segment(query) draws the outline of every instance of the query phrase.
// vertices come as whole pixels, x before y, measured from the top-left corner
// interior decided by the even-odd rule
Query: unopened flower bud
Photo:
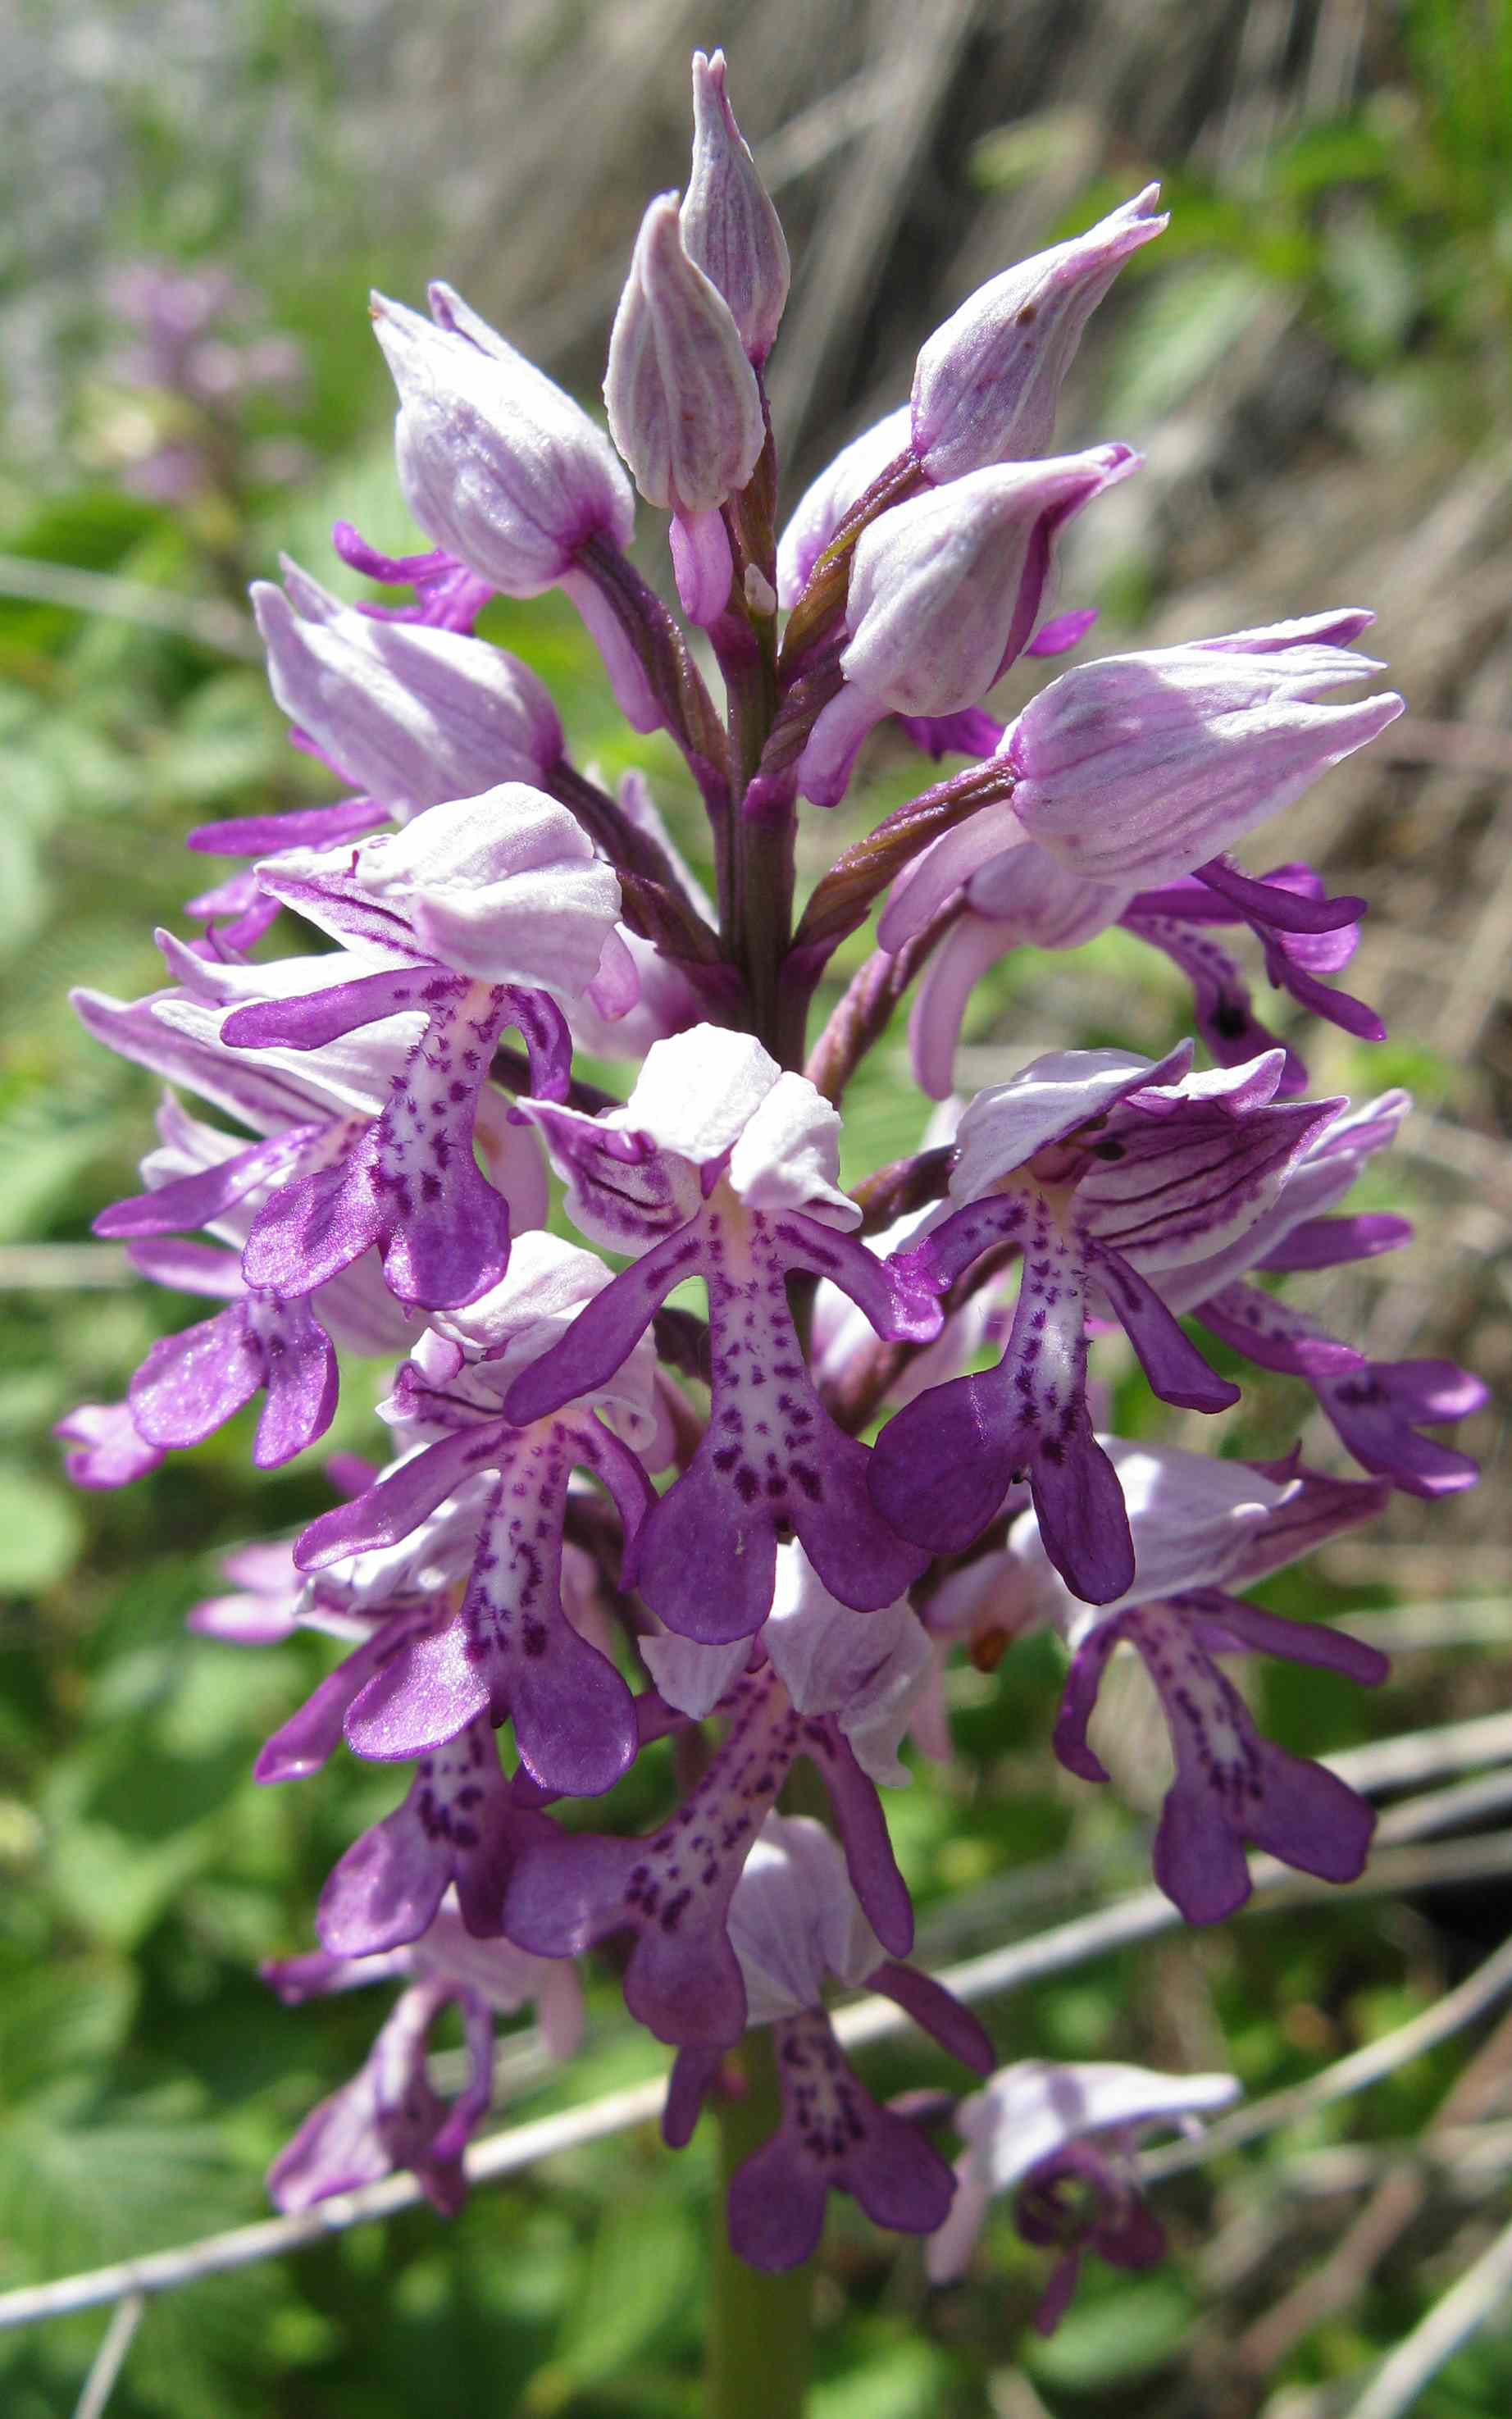
[[[1033,840],[1087,880],[1149,886],[1175,879],[1210,860],[1254,826],[1293,802],[1320,773],[1371,741],[1404,710],[1402,699],[1391,693],[1353,703],[1324,702],[1325,692],[1382,670],[1379,664],[1310,638],[1311,623],[1244,634],[1250,644],[1242,653],[1211,641],[1113,657],[1074,668],[1039,693],[1006,732],[1000,750],[1016,775],[1013,814]]]
[[[885,513],[864,532],[856,547],[846,608],[850,642],[840,659],[845,685],[820,715],[800,763],[799,787],[814,804],[834,804],[842,793],[855,753],[867,731],[887,712],[935,717],[976,704],[1026,645],[1042,605],[1053,541],[1061,526],[1094,496],[1136,467],[1139,458],[1117,443],[1047,462],[991,467],[953,483],[948,492],[928,491]]]
[[[668,194],[653,202],[644,216],[611,333],[605,394],[612,435],[646,500],[685,518],[717,508],[749,480],[765,439],[757,383],[730,309],[714,285],[684,250],[675,196]]]
[[[788,251],[779,217],[733,116],[726,89],[726,64],[722,50],[710,56],[695,52],[692,66],[695,132],[689,185],[680,210],[682,242],[687,254],[725,299],[750,362],[760,366],[772,347],[788,293],[790,273]]]
[[[1153,209],[1160,189],[1153,184],[1087,232],[1003,272],[982,286],[929,339],[918,356],[912,394],[913,453],[932,484],[942,485],[994,463],[1029,459],[1043,453],[1051,439],[1060,387],[1088,317],[1130,254],[1164,229],[1167,218]]]
[[[400,481],[410,510],[424,532],[506,595],[535,596],[563,579],[589,539],[602,533],[623,547],[633,532],[634,499],[611,446],[579,406],[442,285],[430,288],[431,319],[377,296],[372,305],[376,330],[400,395],[395,449]]]
[[[401,822],[424,809],[513,780],[539,786],[563,756],[563,730],[544,684],[517,659],[483,640],[418,624],[379,619],[343,604],[291,562],[285,562],[285,590],[260,581],[252,586],[253,607],[268,650],[270,683],[279,704],[348,778]]]
[[[689,617],[706,626],[722,611],[730,587],[733,556],[717,508],[749,482],[766,439],[759,388],[734,319],[721,294],[684,249],[675,194],[654,200],[645,213],[612,330],[604,392],[612,435],[647,501],[672,512],[671,552],[679,593]]]

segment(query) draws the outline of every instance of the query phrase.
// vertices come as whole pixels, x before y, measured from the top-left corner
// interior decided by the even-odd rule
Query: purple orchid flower
[[[1234,840],[1299,797],[1319,774],[1376,738],[1405,708],[1394,693],[1350,705],[1326,701],[1332,690],[1383,669],[1316,632],[1324,616],[1226,639],[1108,658],[1073,668],[1039,693],[1007,730],[999,751],[1016,777],[1011,811],[1019,824],[1071,870],[1096,883],[1134,879],[1142,889],[1180,876],[1220,856]],[[1369,617],[1344,612],[1332,622],[1352,638]]]
[[[1017,778],[1011,801],[990,805],[938,842],[914,871],[881,936],[887,948],[898,948],[958,886],[1032,840],[1087,889],[1065,889],[1055,917],[1086,920],[1085,938],[1119,917],[1135,893],[1197,873],[1229,903],[1290,931],[1318,933],[1356,919],[1364,902],[1278,898],[1275,876],[1260,886],[1245,881],[1223,855],[1231,841],[1298,797],[1321,772],[1370,741],[1403,710],[1392,694],[1350,707],[1324,702],[1330,691],[1382,669],[1348,650],[1374,618],[1357,608],[1334,610],[1165,649],[1106,658],[1075,667],[1039,693],[1001,735],[997,749]],[[1017,871],[1005,868],[1001,886],[985,894],[996,909],[1018,910]],[[1022,866],[1029,917],[1045,876],[1031,859]]]
[[[375,297],[374,326],[400,396],[394,450],[400,485],[415,519],[439,543],[441,563],[456,562],[487,593],[528,598],[558,586],[578,609],[601,654],[621,709],[637,731],[657,729],[663,715],[615,609],[614,592],[623,587],[635,512],[632,489],[611,443],[574,401],[469,307],[451,287],[438,281],[427,290],[431,319]]]
[[[225,1300],[228,1307],[201,1324],[158,1341],[131,1380],[128,1396],[132,1421],[149,1445],[179,1449],[200,1443],[263,1390],[267,1396],[251,1454],[258,1469],[278,1468],[319,1439],[334,1416],[339,1384],[335,1351],[327,1330],[309,1299],[282,1302],[273,1294],[245,1286],[238,1256],[189,1241],[166,1239],[134,1244],[131,1257],[143,1273],[189,1292]]]
[[[1059,2254],[1034,2320],[1040,2334],[1053,2333],[1072,2298],[1084,2255],[1090,2249],[1113,2265],[1135,2270],[1152,2264],[1165,2255],[1165,2233],[1143,2202],[1136,2155],[1140,2139],[1156,2126],[1200,2132],[1200,2117],[1230,2105],[1241,2090],[1236,2078],[1220,2073],[1171,2076],[1108,2061],[1068,2066],[1039,2059],[1019,2061],[993,2074],[983,2090],[960,2103],[953,2119],[966,2147],[956,2166],[957,2193],[949,2216],[928,2244],[928,2269],[933,2283],[947,2283],[964,2272],[994,2196],[1016,2192],[1015,2223],[1025,2241]]]
[[[544,1789],[591,1796],[609,1788],[633,1760],[639,1744],[632,1696],[611,1663],[570,1625],[561,1596],[561,1557],[569,1471],[581,1466],[605,1486],[624,1523],[628,1555],[653,1493],[640,1459],[616,1428],[654,1451],[661,1431],[651,1400],[650,1351],[630,1355],[609,1379],[534,1422],[513,1422],[501,1407],[512,1378],[609,1279],[593,1256],[544,1235],[523,1238],[509,1277],[458,1326],[430,1332],[402,1372],[390,1410],[412,1432],[436,1437],[353,1503],[320,1516],[295,1549],[300,1568],[315,1572],[403,1539],[460,1492],[443,1546],[443,1570],[468,1574],[460,1611],[399,1640],[378,1669],[364,1669],[345,1711],[345,1735],[357,1753],[390,1761],[432,1752],[486,1712],[496,1724],[511,1718],[524,1765]]]
[[[258,871],[270,893],[352,945],[359,972],[303,996],[253,1004],[227,1017],[220,1037],[233,1048],[313,1050],[362,1027],[419,1009],[426,1024],[380,1117],[323,1163],[290,1174],[263,1210],[249,1237],[243,1262],[249,1281],[285,1299],[308,1291],[377,1242],[383,1247],[385,1277],[399,1299],[437,1308],[473,1301],[501,1277],[509,1252],[508,1205],[477,1169],[471,1139],[497,1036],[510,1024],[525,1034],[537,1086],[561,1094],[571,1051],[561,1012],[542,984],[571,993],[598,983],[628,1006],[635,976],[613,930],[619,886],[566,810],[524,786],[507,784],[480,797],[434,808],[403,831],[332,853],[286,852]]]
[[[866,1491],[867,1449],[837,1429],[818,1403],[792,1322],[784,1279],[790,1270],[827,1278],[860,1305],[880,1334],[926,1336],[936,1331],[940,1315],[922,1292],[911,1293],[845,1232],[861,1214],[836,1184],[838,1118],[802,1076],[782,1072],[754,1040],[703,1026],[654,1046],[625,1108],[594,1118],[551,1104],[525,1103],[568,1184],[568,1212],[591,1239],[643,1256],[615,1278],[541,1363],[517,1379],[505,1407],[517,1420],[533,1420],[611,1373],[675,1284],[697,1274],[708,1287],[713,1401],[709,1428],[690,1464],[651,1511],[636,1549],[635,1584],[670,1626],[703,1642],[726,1642],[757,1629],[772,1605],[779,1523],[792,1525],[825,1583],[851,1607],[873,1610],[897,1599],[928,1558],[903,1542],[873,1510]]]
[[[1341,1672],[1365,1686],[1386,1677],[1385,1656],[1344,1632],[1291,1622],[1238,1600],[1229,1590],[1250,1586],[1335,1535],[1379,1515],[1389,1491],[1380,1484],[1334,1480],[1293,1461],[1265,1469],[1109,1440],[1134,1544],[1135,1575],[1125,1597],[1094,1610],[1068,1596],[1031,1519],[1017,1524],[1008,1548],[1024,1582],[1071,1646],[1072,1660],[1053,1744],[1062,1764],[1084,1779],[1103,1781],[1109,1775],[1088,1742],[1088,1725],[1108,1659],[1118,1643],[1133,1645],[1149,1672],[1170,1731],[1177,1767],[1154,1842],[1154,1878],[1190,1922],[1216,1922],[1245,1902],[1251,1889],[1243,1845],[1251,1841],[1300,1870],[1339,1883],[1358,1878],[1376,1820],[1370,1805],[1321,1765],[1292,1756],[1259,1737],[1242,1699],[1214,1658],[1251,1650]]]
[[[841,682],[817,717],[797,767],[799,792],[815,804],[833,807],[844,793],[861,741],[887,714],[940,717],[975,706],[1027,645],[1041,613],[1056,543],[1064,525],[1094,499],[1140,466],[1127,446],[1109,445],[1060,459],[982,469],[939,491],[929,490],[880,516],[862,534],[855,549],[844,611],[846,640],[837,664]]]
[[[1096,1604],[1123,1595],[1133,1578],[1133,1549],[1114,1470],[1093,1437],[1085,1399],[1088,1297],[1094,1285],[1124,1327],[1156,1394],[1187,1409],[1219,1410],[1238,1399],[1188,1343],[1146,1276],[1242,1234],[1261,1216],[1302,1151],[1336,1113],[1337,1103],[1283,1104],[1274,1100],[1285,1060],[1274,1052],[1240,1070],[1191,1076],[1187,1045],[1155,1065],[1117,1052],[1051,1054],[974,1102],[962,1121],[950,1192],[958,1210],[901,1257],[910,1284],[943,1294],[983,1253],[1008,1242],[1022,1254],[1023,1277],[1008,1348],[995,1370],[957,1379],[915,1398],[881,1433],[870,1477],[877,1506],[899,1531],[939,1552],[964,1550],[999,1509],[1017,1472],[1026,1469],[1047,1551],[1074,1593]]]
[[[162,1234],[145,1236],[127,1246],[134,1266],[156,1282],[227,1304],[217,1316],[156,1342],[130,1384],[127,1408],[131,1425],[153,1455],[200,1443],[262,1391],[268,1396],[252,1450],[255,1467],[278,1468],[317,1440],[333,1418],[338,1390],[336,1342],[360,1349],[400,1349],[408,1339],[406,1321],[364,1269],[351,1269],[307,1299],[285,1302],[244,1282],[239,1253],[263,1194],[255,1185],[208,1221],[209,1231],[228,1251]],[[195,1196],[246,1152],[243,1143],[189,1117],[168,1095],[158,1116],[162,1146],[143,1163],[147,1205]],[[128,1447],[111,1481],[99,1453],[92,1463],[94,1485],[122,1483],[144,1472]],[[158,1224],[177,1223],[177,1207],[155,1212]]]
[[[433,2206],[443,2215],[455,2215],[467,2197],[460,2155],[491,2097],[492,2025],[485,2011],[467,2008],[472,2081],[450,2110],[426,2078],[426,2055],[431,2029],[444,2010],[461,1998],[461,1993],[438,1977],[407,1989],[381,2029],[365,2062],[352,2081],[316,2105],[268,2171],[268,2190],[276,2207],[285,2212],[303,2210],[331,2196],[361,2188],[402,2167],[412,2170]]]
[[[53,1434],[71,1448],[64,1456],[65,1471],[72,1483],[91,1491],[113,1490],[151,1473],[162,1464],[165,1449],[149,1444],[137,1427],[128,1403],[107,1405],[87,1403],[76,1407],[54,1425]]]
[[[642,1839],[559,1834],[549,1842],[525,1849],[504,1902],[506,1935],[539,1955],[570,1955],[618,1932],[636,1935],[623,1985],[628,2010],[659,2039],[684,2045],[717,2048],[737,2041],[747,2022],[746,1987],[726,1929],[731,1903],[745,1862],[795,1759],[808,1756],[824,1774],[852,1886],[871,1925],[890,1954],[905,1956],[912,1943],[912,1909],[890,1847],[877,1795],[833,1718],[804,1718],[770,1665],[740,1678],[720,1707],[728,1716],[727,1734],[695,1788],[657,1831]]]
[[[262,1137],[253,1144],[208,1149],[199,1167],[100,1214],[96,1231],[131,1240],[206,1225],[222,1228],[239,1204],[252,1203],[257,1212],[234,1239],[243,1243],[243,1276],[250,1287],[285,1301],[342,1281],[342,1315],[354,1348],[377,1352],[402,1347],[408,1333],[401,1312],[349,1271],[375,1238],[361,1227],[341,1237],[350,1250],[328,1249],[280,1285],[253,1247],[253,1228],[277,1225],[280,1189],[340,1178],[349,1157],[363,1167],[379,1155],[396,1124],[402,1145],[408,1128],[406,1071],[424,1048],[425,1024],[411,1011],[383,1017],[354,1041],[341,1034],[316,1047],[241,1051],[226,1045],[224,1028],[243,1005],[285,1007],[291,994],[314,1021],[322,996],[349,987],[347,963],[335,955],[254,968],[213,963],[162,935],[162,945],[183,987],[130,1005],[81,991],[73,1002],[87,1028],[109,1046],[228,1110]],[[509,1121],[504,1098],[483,1087],[478,1074],[472,1129],[488,1170],[486,1181],[467,1154],[486,1210],[487,1226],[537,1224],[547,1208],[544,1173],[533,1139]],[[421,1059],[427,1083],[435,1071]]]
[[[1361,1468],[1425,1499],[1459,1491],[1476,1483],[1479,1467],[1470,1456],[1418,1433],[1423,1427],[1459,1421],[1486,1407],[1489,1390],[1474,1376],[1446,1360],[1378,1363],[1332,1334],[1306,1313],[1242,1279],[1253,1270],[1286,1275],[1331,1268],[1396,1248],[1412,1238],[1411,1223],[1386,1211],[1327,1216],[1347,1194],[1367,1159],[1393,1140],[1411,1106],[1410,1096],[1397,1090],[1337,1117],[1305,1151],[1269,1210],[1249,1232],[1217,1252],[1159,1274],[1154,1283],[1163,1302],[1180,1315],[1190,1311],[1210,1332],[1257,1366],[1302,1378]]]
[[[730,2188],[729,2221],[731,2243],[751,2265],[773,2272],[801,2264],[817,2246],[829,2190],[850,2192],[877,2223],[909,2233],[931,2233],[941,2225],[954,2194],[951,2172],[913,2121],[877,2103],[859,2083],[838,2042],[823,2004],[827,1980],[891,1995],[951,2054],[984,2074],[992,2065],[992,2045],[975,2018],[937,1982],[887,1960],[853,1891],[839,1844],[816,1821],[768,1814],[744,1863],[728,1910],[728,1937],[744,1986],[748,2026],[772,2025],[783,2113],[778,2132],[737,2170]],[[717,2069],[718,2052],[685,2046],[674,2064],[663,2121],[664,2135],[674,2148],[688,2140]]]
[[[486,642],[442,628],[381,621],[342,603],[285,559],[283,588],[254,582],[251,599],[268,652],[270,686],[279,704],[351,786],[372,799],[398,824],[429,808],[514,782],[547,789],[565,752],[562,727],[544,684],[517,659]],[[288,830],[288,844],[301,845],[299,832]]]
[[[417,1939],[433,1920],[448,1888],[455,1886],[460,1919],[470,1934],[487,1938],[502,1934],[505,1894],[517,1862],[549,1826],[547,1816],[517,1805],[501,1768],[491,1723],[486,1716],[474,1718],[455,1736],[418,1761],[416,1777],[402,1805],[353,1842],[329,1877],[316,1910],[316,1927],[325,1949],[338,1956],[365,1956]]]
[[[1327,901],[1322,878],[1304,863],[1279,866],[1227,899],[1207,881],[1193,879],[1134,896],[1119,923],[1170,957],[1192,980],[1197,1026],[1219,1064],[1232,1065],[1274,1043],[1274,1037],[1256,1014],[1242,970],[1211,935],[1211,925],[1244,924],[1260,939],[1268,980],[1300,1006],[1361,1040],[1381,1040],[1386,1027],[1369,1006],[1319,978],[1347,966],[1359,945],[1360,918],[1358,912],[1322,931],[1298,931],[1289,919],[1294,900],[1333,914],[1360,902]],[[1305,1088],[1306,1065],[1290,1050],[1282,1093],[1291,1096]]]
[[[269,1964],[262,1973],[286,2005],[398,1976],[409,1981],[358,2076],[315,2109],[270,2169],[269,2191],[280,2210],[296,2211],[405,2167],[412,2168],[433,2205],[444,2215],[455,2214],[467,2196],[461,2152],[491,2103],[495,2011],[509,2013],[535,2001],[544,2042],[554,2057],[571,2057],[581,2032],[580,1993],[571,1967],[535,1961],[501,1940],[484,1943],[469,1938],[452,1909],[443,1905],[421,1938],[396,1951],[356,1959],[323,1953]],[[429,2084],[425,2067],[429,2035],[441,2011],[455,2003],[462,2014],[471,2072],[462,2092],[449,2110]]]
[[[910,1049],[916,1075],[926,1093],[939,1100],[950,1090],[954,1055],[968,1000],[981,975],[1017,947],[1070,950],[1116,924],[1168,956],[1192,981],[1195,1025],[1218,1065],[1237,1066],[1281,1043],[1257,1013],[1242,968],[1211,935],[1212,925],[1246,924],[1261,940],[1268,978],[1304,1008],[1362,1040],[1383,1040],[1385,1026],[1367,1005],[1319,979],[1347,965],[1359,944],[1359,914],[1317,933],[1265,921],[1271,893],[1275,912],[1288,916],[1298,898],[1328,913],[1358,910],[1358,901],[1327,902],[1321,879],[1306,865],[1285,865],[1247,885],[1243,905],[1222,896],[1198,875],[1150,891],[1083,879],[1029,839],[1006,810],[994,855],[960,876],[966,855],[951,849],[954,834],[924,853],[895,890],[878,931],[884,948],[901,948],[949,899],[958,894],[961,910],[927,965],[910,1022]],[[1288,1047],[1280,1097],[1295,1097],[1308,1082],[1304,1062]]]
[[[1196,1303],[1194,1314],[1212,1334],[1258,1365],[1302,1378],[1311,1386],[1319,1407],[1359,1465],[1408,1493],[1428,1499],[1463,1490],[1477,1482],[1480,1468],[1472,1456],[1421,1434],[1421,1429],[1457,1422],[1484,1409],[1490,1397],[1485,1382],[1446,1359],[1379,1363],[1336,1339],[1309,1316],[1256,1287],[1235,1283]]]
[[[619,547],[630,542],[634,510],[629,485],[611,446],[580,408],[467,306],[450,287],[437,283],[429,291],[430,319],[379,296],[373,300],[374,328],[399,393],[396,463],[407,502],[422,529],[478,577],[507,595],[531,596],[566,581],[587,539],[599,532]]]

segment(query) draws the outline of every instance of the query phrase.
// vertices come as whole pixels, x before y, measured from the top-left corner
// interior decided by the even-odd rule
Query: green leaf
[[[1170,2275],[1160,2275],[1135,2285],[1120,2285],[1102,2294],[1089,2297],[1084,2281],[1082,2296],[1047,2343],[1026,2342],[1024,2361],[1035,2376],[1054,2384],[1084,2392],[1152,2372],[1173,2358],[1180,2350],[1192,2323],[1193,2310],[1189,2298]]]
[[[581,2288],[567,2311],[557,2355],[548,2371],[537,2377],[531,2397],[532,2409],[548,2411],[581,2385],[622,2373],[654,2338],[692,2290],[702,2262],[690,2211],[660,2180],[655,2185],[622,2177],[618,2188],[605,2208],[594,2238]]]
[[[889,2328],[873,2327],[867,2330],[877,2338],[875,2350],[851,2361],[844,2375],[816,2382],[810,2396],[811,2419],[934,2419],[944,2405],[950,2372],[947,2358],[938,2349],[916,2336],[902,2336]]]
[[[1116,359],[1107,407],[1115,417],[1137,426],[1151,424],[1176,408],[1213,372],[1250,328],[1273,287],[1256,268],[1240,260],[1196,262],[1149,286],[1135,317],[1123,333]]]
[[[1406,245],[1362,204],[1330,224],[1325,242],[1325,272],[1333,307],[1334,332],[1355,360],[1366,365],[1382,364],[1398,353],[1418,305],[1418,280],[1413,258]]]
[[[127,2034],[137,1995],[136,1980],[128,1966],[103,1957],[73,1958],[51,1966],[6,1970],[0,1991],[0,2100],[12,2109],[61,2076],[74,2072],[90,2076],[116,2055]]]
[[[83,1545],[84,1523],[75,1500],[63,1486],[11,1465],[0,1465],[0,1595],[24,1595],[48,1588],[64,1577],[77,1560]]]

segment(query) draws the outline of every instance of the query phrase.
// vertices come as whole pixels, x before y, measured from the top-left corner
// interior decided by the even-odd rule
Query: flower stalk
[[[753,2268],[733,2249],[722,2224],[713,2226],[704,2406],[711,2419],[801,2419],[807,2408],[812,2363],[814,2268],[811,2262],[772,2273]],[[722,2208],[736,2172],[771,2134],[779,2118],[780,2103],[771,2033],[752,2033],[732,2059],[732,2085],[717,2104],[719,2204]]]

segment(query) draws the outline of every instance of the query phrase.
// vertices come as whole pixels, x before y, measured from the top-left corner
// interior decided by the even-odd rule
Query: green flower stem
[[[812,2263],[772,2275],[750,2268],[730,2250],[725,2215],[726,2196],[733,2172],[775,2130],[781,2113],[771,2028],[764,2027],[747,2036],[741,2054],[748,2088],[742,2099],[720,2101],[717,2110],[720,2132],[719,2194],[715,2222],[706,2377],[705,2419],[801,2419],[807,2405],[812,2350]]]

